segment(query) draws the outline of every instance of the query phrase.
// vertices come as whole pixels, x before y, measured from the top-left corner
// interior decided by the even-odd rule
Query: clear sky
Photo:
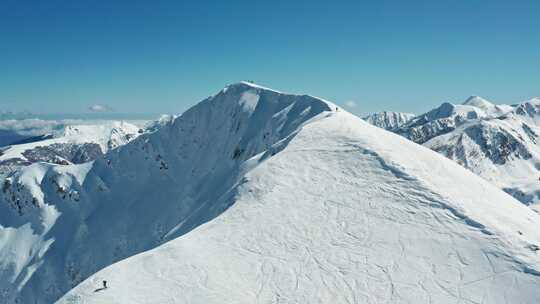
[[[474,1],[292,1],[271,0],[261,1],[116,1],[0,0],[0,110],[30,110],[36,113],[81,113],[93,104],[101,104],[119,112],[136,113],[178,113],[230,83],[248,80],[283,91],[309,94],[322,97],[343,105],[350,100],[357,104],[352,110],[357,114],[382,110],[423,112],[445,101],[460,102],[470,95],[479,95],[499,103],[512,103],[540,95],[540,1]]]

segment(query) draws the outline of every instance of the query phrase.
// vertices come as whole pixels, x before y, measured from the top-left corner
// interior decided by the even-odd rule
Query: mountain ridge
[[[151,303],[172,301],[182,303],[250,303],[284,299],[291,301],[315,303],[382,302],[450,303],[459,299],[472,302],[484,300],[493,303],[504,303],[506,297],[512,298],[516,304],[540,299],[536,286],[540,278],[535,275],[538,259],[533,248],[540,239],[534,223],[539,223],[539,216],[487,182],[449,160],[405,139],[371,126],[345,111],[328,113],[306,124],[281,152],[268,159],[261,153],[249,159],[245,166],[260,163],[244,175],[233,205],[214,219],[163,245],[112,265],[93,275],[64,296],[58,303],[82,302],[86,303],[127,302]],[[107,290],[93,293],[105,279],[112,285]],[[513,279],[520,284],[507,285]]]
[[[540,148],[538,138],[540,131],[540,104],[536,97],[514,105],[496,105],[478,96],[470,96],[461,106],[445,102],[438,107],[415,117],[399,127],[390,130],[415,142],[426,146],[446,156],[491,182],[524,203],[531,206],[534,210],[538,209],[536,204],[540,203],[540,183],[538,183],[540,156]]]

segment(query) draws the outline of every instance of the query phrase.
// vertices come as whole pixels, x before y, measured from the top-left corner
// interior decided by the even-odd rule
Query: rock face
[[[540,147],[538,141],[538,137],[540,133],[540,99],[536,98],[513,106],[503,105],[496,105],[477,96],[472,96],[461,105],[446,103],[435,109],[416,117],[393,131],[409,139],[426,146],[442,154],[455,161],[498,186],[522,202],[536,208],[536,203],[540,203]]]
[[[29,163],[42,162],[46,162],[63,165],[67,165],[71,163],[78,164],[94,160],[103,155],[103,153],[99,145],[94,143],[73,144],[67,143],[59,143],[55,144],[52,144],[48,146],[38,146],[32,149],[26,150],[22,153],[23,155]]]
[[[416,115],[410,113],[396,112],[390,112],[384,111],[382,112],[374,113],[367,116],[363,117],[364,120],[371,124],[384,129],[389,130],[395,129],[406,123]]]

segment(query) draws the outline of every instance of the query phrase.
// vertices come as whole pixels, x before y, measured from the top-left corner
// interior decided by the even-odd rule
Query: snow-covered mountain
[[[396,112],[382,111],[384,112],[373,113],[362,118],[369,123],[378,127],[389,130],[395,129],[406,123],[410,120],[416,116],[411,113]]]
[[[41,163],[30,165],[4,182],[0,213],[10,216],[0,222],[3,227],[20,227],[15,232],[10,228],[3,233],[19,233],[3,250],[10,258],[4,259],[5,265],[18,265],[14,268],[8,267],[0,281],[5,283],[10,295],[31,303],[38,300],[49,303],[97,270],[125,257],[154,247],[189,230],[223,211],[233,200],[231,189],[241,182],[246,159],[264,152],[264,157],[270,157],[281,150],[304,122],[329,109],[328,103],[309,96],[284,95],[270,90],[240,84],[225,89],[215,96],[202,102],[176,119],[161,119],[153,132],[149,131],[92,163],[70,166],[56,166]],[[16,247],[18,254],[12,256],[8,253]]]
[[[532,204],[540,203],[540,144],[537,139],[540,134],[540,99],[536,98],[513,106],[505,105],[496,105],[477,96],[472,96],[461,105],[446,103],[435,109],[414,118],[408,123],[393,131],[430,148],[444,155],[476,173],[512,195],[523,203]]]
[[[13,171],[22,166],[26,166],[38,162],[46,162],[65,165],[70,164],[77,164],[93,160],[101,156],[109,150],[125,144],[135,138],[139,133],[139,128],[133,124],[121,121],[99,121],[82,124],[67,124],[55,122],[52,123],[33,119],[32,120],[12,121],[23,128],[12,133],[20,134],[24,138],[7,146],[0,148],[0,174]],[[25,128],[26,125],[34,127],[33,129]]]
[[[495,105],[488,101],[477,96],[471,96],[462,104],[457,105],[446,102],[442,104],[437,108],[411,119],[394,131],[399,134],[404,136],[418,143],[423,143],[439,135],[449,133],[461,125],[470,121],[488,119],[494,118],[504,114],[512,110],[511,106],[503,106]]]
[[[323,100],[311,96],[285,94],[245,82],[229,86],[176,118],[166,119],[144,134],[88,164],[64,166],[39,163],[26,167],[3,184],[0,205],[0,286],[7,303],[50,303],[82,281],[58,303],[265,303],[269,302],[310,303],[451,303],[460,302],[531,303],[540,301],[540,258],[535,251],[540,250],[540,216],[481,178],[431,150],[369,124]],[[101,280],[108,280],[108,289],[101,289]]]

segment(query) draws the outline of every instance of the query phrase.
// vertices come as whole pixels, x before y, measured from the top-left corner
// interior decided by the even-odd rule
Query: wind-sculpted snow
[[[93,275],[63,297],[58,303],[321,303],[535,303],[540,301],[537,247],[540,241],[539,216],[492,185],[444,157],[395,135],[371,126],[348,113],[341,111],[323,114],[305,125],[280,152],[269,158],[263,152],[247,160],[241,167],[254,168],[245,174],[235,193],[232,206],[215,219],[159,247],[116,263]],[[101,289],[101,280],[107,280],[109,288]]]
[[[333,104],[305,95],[301,96],[284,94],[244,83],[230,86],[214,96],[203,101],[177,118],[163,120],[131,142],[111,151],[92,163],[76,166],[32,165],[8,179],[0,198],[0,241],[0,253],[13,252],[3,259],[0,274],[0,287],[7,302],[38,303],[50,303],[94,272],[121,259],[152,248],[186,233],[221,213],[233,204],[237,186],[243,182],[243,174],[251,169],[245,162],[256,154],[268,159],[283,149],[305,123],[334,108]],[[31,256],[21,261],[21,256]],[[7,237],[16,233],[19,237]]]

